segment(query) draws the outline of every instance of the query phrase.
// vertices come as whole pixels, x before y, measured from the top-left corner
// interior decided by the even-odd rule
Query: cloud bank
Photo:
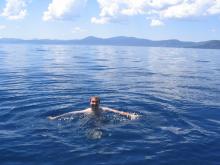
[[[27,0],[6,0],[6,5],[1,14],[1,16],[8,18],[6,19],[14,20],[23,19],[26,15],[27,14],[26,7],[29,1]]]
[[[90,22],[96,24],[104,24],[112,22],[120,22],[120,20],[126,19],[133,16],[144,16],[151,26],[161,26],[165,24],[166,20],[173,19],[194,19],[207,16],[220,14],[220,0],[97,0],[100,10],[98,16],[92,16]],[[45,21],[56,20],[73,20],[81,14],[88,0],[51,0],[47,10],[43,12],[43,17],[41,18]],[[30,2],[36,0],[5,0],[6,4],[1,14],[0,15],[8,19],[13,20],[23,19],[27,14],[27,6]]]
[[[220,0],[134,0],[97,0],[99,5],[100,9],[99,17],[91,17],[91,23],[102,24],[108,23],[125,16],[131,16],[142,15],[147,17],[145,18],[151,21],[150,26],[159,26],[164,25],[164,21],[168,19],[185,19],[195,17],[195,18],[200,17],[208,16],[209,15],[220,14]]]
[[[71,20],[76,17],[80,15],[79,14],[82,10],[85,5],[87,0],[54,0],[49,4],[48,9],[48,10],[43,13],[43,19],[44,21],[55,20]]]

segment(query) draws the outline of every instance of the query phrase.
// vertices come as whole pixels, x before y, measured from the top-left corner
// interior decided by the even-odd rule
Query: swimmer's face
[[[99,106],[99,100],[95,98],[91,98],[90,101],[90,106],[93,108],[98,108]]]

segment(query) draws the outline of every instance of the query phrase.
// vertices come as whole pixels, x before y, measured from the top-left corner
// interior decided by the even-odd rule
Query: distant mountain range
[[[70,44],[81,45],[104,45],[125,46],[136,46],[157,47],[166,47],[185,48],[191,48],[212,49],[220,49],[220,40],[211,40],[209,41],[197,42],[181,41],[173,39],[169,40],[165,40],[155,41],[146,39],[142,39],[133,37],[127,37],[121,36],[103,39],[104,38],[99,38],[91,36],[90,36],[83,39],[73,40],[60,40],[40,39],[36,39],[28,40],[9,38],[1,38],[0,41],[0,45],[1,43],[14,44],[67,44],[72,45]]]

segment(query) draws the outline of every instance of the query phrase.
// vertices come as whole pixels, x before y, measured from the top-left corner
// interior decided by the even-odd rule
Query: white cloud
[[[220,14],[220,0],[216,0],[214,3],[214,5],[209,8],[207,12],[210,14]]]
[[[97,1],[99,4],[101,10],[99,16],[99,18],[95,17],[92,17],[91,21],[92,23],[103,24],[113,21],[123,16],[123,15],[128,16],[136,15],[144,13],[142,7],[146,0],[107,0],[97,0]]]
[[[93,17],[92,16],[91,21],[92,23],[99,24],[105,24],[109,22],[109,18],[107,17],[102,17],[98,19],[99,18]]]
[[[166,18],[180,18],[178,19],[185,18],[196,17],[203,16],[207,14],[208,7],[212,5],[213,3],[212,1],[208,0],[195,0],[193,1],[184,1],[178,5],[170,6],[164,10],[159,13],[161,17]]]
[[[6,26],[4,25],[0,25],[0,30],[2,30],[6,29]]]
[[[147,4],[150,8],[160,10],[164,9],[170,6],[176,5],[184,1],[182,0],[148,0],[146,6]]]
[[[161,26],[165,24],[163,22],[159,20],[153,20],[155,19],[151,20],[151,24],[149,25],[154,26]]]
[[[3,16],[9,19],[14,20],[23,19],[26,15],[27,13],[26,8],[28,1],[29,0],[6,0],[6,5],[1,14],[1,16]]]
[[[48,9],[48,10],[44,12],[43,16],[43,20],[46,21],[51,20],[55,20],[70,19],[70,20],[78,16],[82,9],[85,5],[87,1],[88,0],[54,0],[49,4]]]
[[[111,22],[117,22],[114,20],[120,20],[121,17],[126,16],[144,15],[151,20],[151,26],[161,26],[166,19],[188,19],[206,16],[216,14],[220,14],[220,0],[97,0],[100,7],[100,12],[99,17],[92,17],[91,21],[92,23],[103,24]]]
[[[86,29],[83,29],[79,27],[74,27],[72,31],[72,33],[83,33],[87,31]]]

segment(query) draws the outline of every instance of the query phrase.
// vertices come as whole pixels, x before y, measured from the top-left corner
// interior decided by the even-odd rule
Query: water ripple
[[[219,50],[207,51],[189,49],[130,47],[92,46],[50,45],[1,45],[0,50],[1,57],[0,76],[0,139],[1,143],[0,150],[1,164],[73,164],[90,164],[180,164],[219,164],[219,140],[220,128],[219,109],[220,91],[219,86],[220,82],[219,69]],[[46,117],[53,116],[76,110],[80,110],[88,107],[89,97],[93,95],[101,95],[101,103],[105,106],[125,111],[137,113],[140,117],[135,120],[130,120],[125,117],[113,113],[106,114],[99,120],[91,116],[79,115],[66,117],[59,120],[51,121]]]

